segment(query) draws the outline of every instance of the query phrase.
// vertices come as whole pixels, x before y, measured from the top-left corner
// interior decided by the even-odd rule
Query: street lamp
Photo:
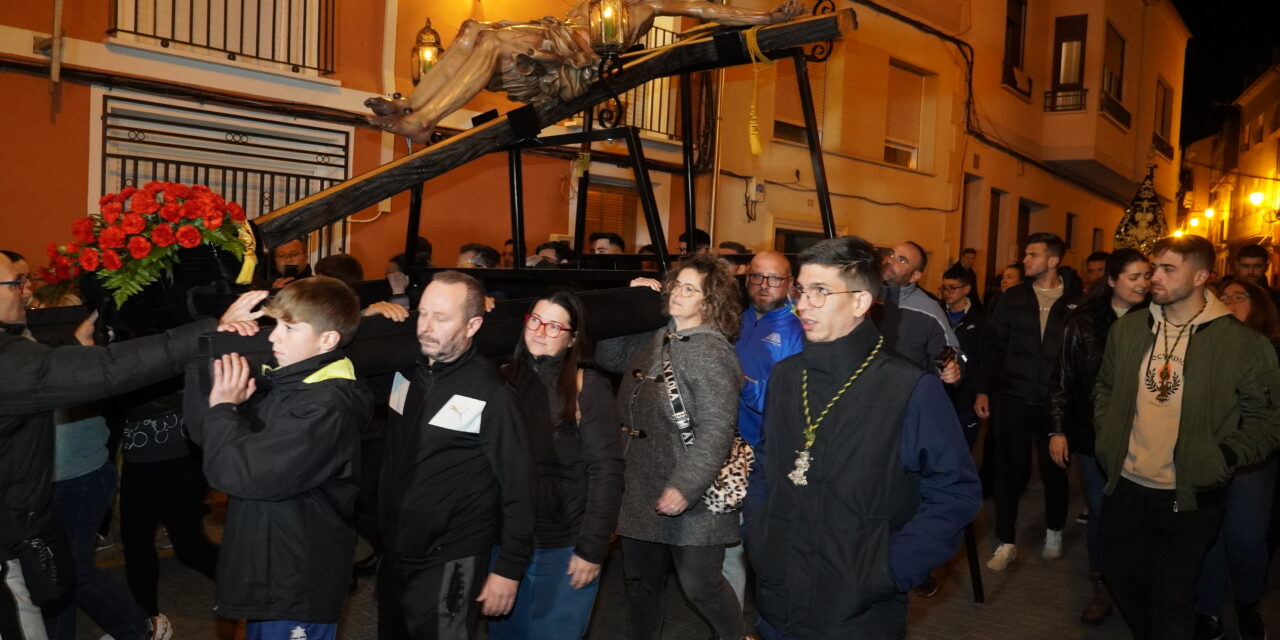
[[[1204,216],[1207,218],[1213,218],[1215,214],[1215,210],[1212,208],[1208,208],[1204,210]]]
[[[1256,191],[1251,193],[1248,197],[1250,203],[1255,206],[1260,206],[1264,200],[1265,195],[1262,191]]]
[[[411,59],[411,77],[413,85],[417,86],[422,78],[436,65],[445,49],[441,46],[441,38],[439,33],[431,27],[431,18],[427,18],[424,27],[416,34],[416,42],[412,50]]]
[[[1179,238],[1183,237],[1184,234],[1182,230],[1175,230],[1172,235],[1174,237]]]
[[[1199,226],[1199,218],[1197,217],[1193,217],[1188,220],[1188,224],[1193,227],[1195,227]]]

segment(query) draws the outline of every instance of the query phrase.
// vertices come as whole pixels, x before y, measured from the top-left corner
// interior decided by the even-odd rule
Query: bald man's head
[[[775,251],[766,251],[755,255],[747,270],[747,290],[750,303],[757,312],[767,313],[781,307],[786,303],[788,292],[792,285],[791,265],[788,259],[782,254]]]

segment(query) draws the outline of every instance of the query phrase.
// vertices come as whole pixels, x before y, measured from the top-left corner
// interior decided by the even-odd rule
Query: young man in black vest
[[[981,501],[980,482],[940,379],[887,349],[874,323],[865,321],[881,285],[878,254],[861,238],[848,237],[823,241],[801,253],[793,297],[805,336],[803,351],[776,364],[768,386],[763,430],[769,488],[765,505],[750,523],[745,545],[757,576],[756,604],[760,612],[759,630],[770,640],[906,637],[907,591],[922,582],[933,567],[948,560],[958,544],[963,527],[974,518]]]

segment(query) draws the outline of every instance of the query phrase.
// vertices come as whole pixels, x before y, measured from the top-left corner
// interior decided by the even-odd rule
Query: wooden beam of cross
[[[518,141],[518,135],[510,118],[505,115],[257,218],[255,222],[267,248],[300,237],[486,154],[499,151]],[[611,77],[608,83],[597,82],[583,95],[568,101],[551,100],[534,110],[538,127],[544,127],[588,110],[593,106],[656,78],[689,72],[740,65],[750,61],[743,29],[726,29],[715,33],[714,37],[682,42],[663,49],[655,55],[643,51],[625,58],[623,70]],[[760,51],[772,58],[797,47],[838,38],[855,27],[854,11],[847,9],[780,24],[762,27],[756,32]]]

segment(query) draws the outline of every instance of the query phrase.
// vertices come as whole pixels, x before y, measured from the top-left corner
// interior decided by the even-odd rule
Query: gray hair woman
[[[687,596],[720,638],[740,639],[745,634],[739,601],[721,572],[726,545],[738,542],[738,514],[715,514],[699,501],[727,459],[735,434],[738,391],[741,372],[731,341],[738,330],[739,293],[728,262],[715,256],[700,254],[685,259],[669,275],[664,286],[651,279],[637,279],[632,286],[648,286],[663,291],[669,325],[653,332],[601,342],[596,360],[607,369],[625,373],[618,395],[619,410],[627,434],[624,494],[618,524],[623,549],[625,582],[632,639],[656,639],[662,634],[664,590],[673,567]],[[689,412],[694,439],[687,447],[683,444],[663,373],[664,351],[668,355],[683,407]]]

